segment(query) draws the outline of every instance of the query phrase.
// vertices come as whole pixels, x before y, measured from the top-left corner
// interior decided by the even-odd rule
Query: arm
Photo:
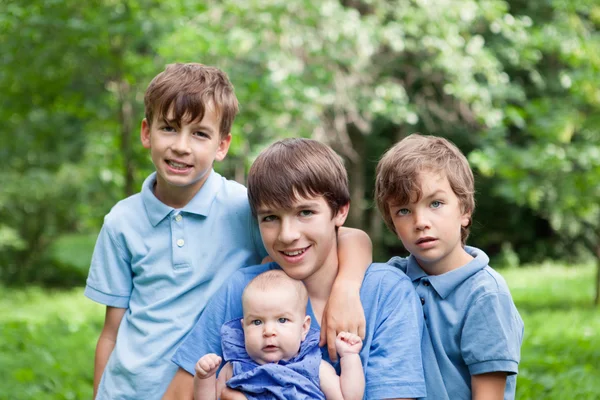
[[[350,228],[340,227],[338,233],[338,253],[339,271],[331,291],[329,299],[324,311],[321,323],[321,335],[320,346],[328,344],[329,357],[333,361],[337,360],[337,355],[335,351],[335,338],[339,332],[346,331],[364,338],[366,323],[360,297],[360,288],[366,271],[372,261],[372,245],[369,236],[363,231]]]
[[[503,400],[504,397],[507,374],[503,372],[495,372],[493,373],[489,373],[471,376],[472,396],[472,400]]]
[[[195,374],[193,379],[194,393],[194,400],[217,400],[217,380],[215,375],[219,366],[220,366],[222,359],[215,354],[207,354],[198,361],[195,367]]]
[[[180,367],[177,371],[170,384],[162,399],[165,400],[193,400],[194,384],[194,380],[192,375],[188,372]]]
[[[327,400],[359,400],[363,398],[365,386],[365,380],[361,360],[359,354],[362,347],[362,339],[356,335],[346,332],[340,332],[336,339],[336,349],[341,359],[341,376],[338,377],[333,367],[328,363],[322,360],[320,366],[319,373],[320,387]]]
[[[219,375],[217,386],[217,394],[218,392],[221,400],[246,400],[246,396],[241,392],[231,389],[226,386],[226,382],[233,376],[233,370],[231,364],[227,363],[222,370]]]
[[[107,362],[114,348],[120,323],[125,313],[126,309],[107,306],[104,325],[98,340],[95,353],[93,390],[93,398],[96,398],[98,387]]]

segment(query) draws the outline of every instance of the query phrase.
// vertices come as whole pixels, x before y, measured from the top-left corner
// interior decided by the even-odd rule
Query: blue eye
[[[408,215],[410,212],[411,211],[406,208],[402,208],[397,211],[397,215]]]
[[[194,136],[205,137],[209,138],[209,135],[203,132],[199,131],[195,132],[194,131]]]
[[[289,320],[286,318],[282,318],[284,317],[278,319],[279,324],[280,323],[282,323],[282,324],[287,322]]]
[[[258,326],[262,324],[262,321],[260,320],[254,320],[250,323],[253,325]]]
[[[435,208],[433,209],[439,208],[444,204],[439,201],[433,201],[431,204],[431,208]]]
[[[170,126],[165,126],[161,128],[163,131],[168,132],[175,132],[175,128],[174,128]]]
[[[314,214],[314,212],[310,210],[303,210],[299,212],[300,216],[304,217],[308,217]]]
[[[273,215],[269,215],[262,217],[262,221],[265,222],[269,222],[274,221],[277,217]]]

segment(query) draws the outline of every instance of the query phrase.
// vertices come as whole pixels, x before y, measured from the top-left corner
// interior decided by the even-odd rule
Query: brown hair
[[[146,91],[144,99],[146,119],[150,125],[154,122],[154,116],[156,112],[158,118],[165,118],[169,111],[173,112],[173,121],[180,125],[184,118],[188,121],[202,120],[207,108],[213,108],[220,118],[220,134],[222,138],[230,133],[233,122],[238,111],[238,101],[235,95],[233,86],[225,73],[217,68],[195,63],[184,64],[178,63],[167,65],[166,69],[155,77],[150,83]]]
[[[298,306],[303,314],[306,314],[306,307],[308,300],[308,293],[306,288],[302,282],[288,276],[284,271],[276,269],[277,270],[270,270],[262,273],[253,278],[247,285],[242,294],[242,304],[244,308],[247,297],[251,291],[257,291],[265,292],[275,288],[278,289],[282,287],[285,287],[296,292],[296,298],[298,301]]]
[[[301,198],[316,196],[323,196],[327,202],[332,212],[332,217],[338,214],[339,208],[349,203],[350,199],[347,173],[341,158],[328,146],[315,140],[298,138],[280,140],[271,145],[261,153],[251,166],[248,176],[248,195],[252,212],[256,215],[258,207],[264,206],[287,209],[293,207],[293,202]]]
[[[396,233],[389,210],[389,204],[395,204],[400,205],[419,200],[422,195],[422,191],[418,184],[418,176],[421,171],[427,170],[444,174],[447,178],[453,191],[459,199],[462,213],[473,213],[475,208],[474,191],[474,179],[472,171],[466,158],[456,146],[446,139],[434,136],[425,136],[418,134],[412,134],[403,139],[387,151],[378,163],[376,172],[375,197],[379,209],[387,226]],[[461,227],[461,239],[463,246],[469,234],[471,219],[466,227]]]

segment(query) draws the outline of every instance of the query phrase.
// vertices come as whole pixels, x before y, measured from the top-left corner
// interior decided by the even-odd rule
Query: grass
[[[576,267],[553,264],[546,264],[522,269],[499,270],[508,282],[519,310],[525,322],[525,333],[517,389],[517,399],[600,399],[600,310],[592,308],[594,268],[590,265]],[[83,297],[82,288],[66,291],[51,291],[34,288],[23,290],[11,290],[0,287],[0,395],[0,399],[37,399],[90,399],[92,393],[93,363],[95,344],[102,325],[104,309]]]

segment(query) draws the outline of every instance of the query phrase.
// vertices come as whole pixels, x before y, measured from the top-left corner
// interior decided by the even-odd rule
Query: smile
[[[291,257],[300,255],[304,253],[305,253],[308,248],[308,247],[306,248],[297,250],[289,251],[281,251],[284,255],[289,256]]]
[[[166,160],[166,163],[171,167],[175,169],[186,169],[191,167],[191,166],[187,164],[174,161],[170,160]]]

